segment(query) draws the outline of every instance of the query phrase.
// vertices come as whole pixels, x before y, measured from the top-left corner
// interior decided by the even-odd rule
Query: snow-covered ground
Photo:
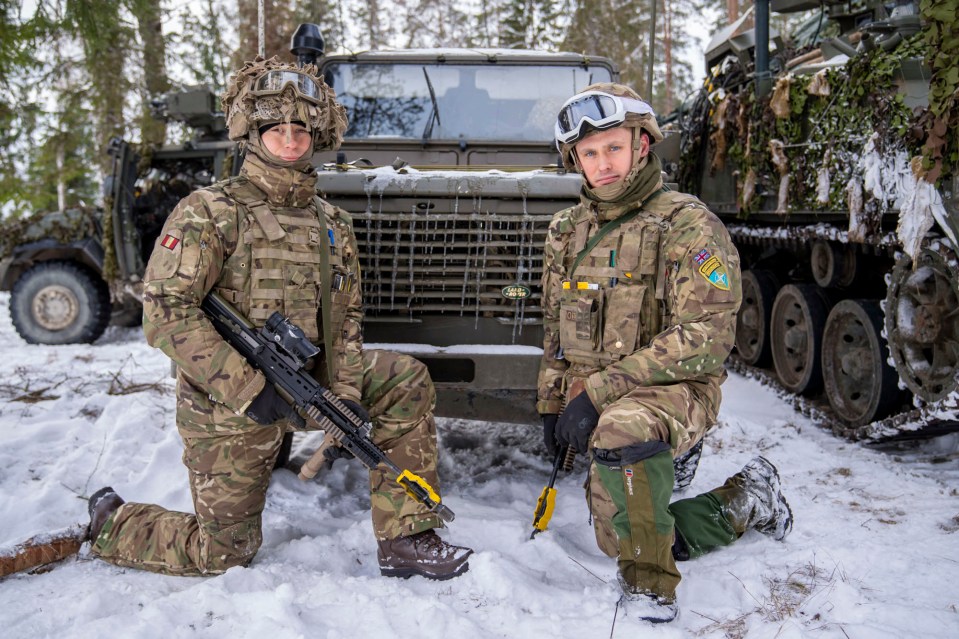
[[[365,471],[358,462],[342,463],[318,482],[302,483],[287,469],[274,473],[264,518],[264,545],[252,565],[212,578],[171,577],[123,569],[81,555],[40,574],[17,574],[0,581],[0,635],[7,638],[100,637],[437,637],[610,637],[617,594],[614,563],[595,546],[582,489],[584,462],[559,479],[557,507],[548,531],[529,541],[533,508],[550,470],[536,427],[440,420],[443,494],[457,516],[445,536],[476,549],[468,574],[447,583],[379,577],[368,513]],[[959,637],[959,438],[953,434],[907,450],[879,451],[839,440],[798,415],[758,382],[733,375],[726,384],[720,425],[708,436],[705,454],[691,491],[708,490],[760,452],[778,465],[797,522],[791,536],[782,544],[751,530],[734,546],[679,566],[685,576],[679,588],[681,618],[666,627],[645,626],[619,616],[612,636],[711,637]],[[26,345],[11,328],[7,294],[0,294],[0,342],[5,361],[0,389],[0,549],[37,534],[86,520],[86,495],[110,484],[125,498],[187,511],[192,509],[174,418],[172,386],[167,358],[146,345],[139,329],[110,328],[95,346],[42,347]],[[316,437],[299,440],[293,456],[303,459]]]

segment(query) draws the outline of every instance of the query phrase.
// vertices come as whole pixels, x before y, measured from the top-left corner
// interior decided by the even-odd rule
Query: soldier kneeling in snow
[[[720,385],[726,378],[724,362],[733,345],[741,291],[738,254],[723,224],[696,197],[664,189],[660,160],[649,147],[663,139],[651,107],[628,86],[599,83],[570,98],[562,108],[555,125],[556,141],[567,169],[581,171],[584,180],[580,204],[555,214],[546,237],[543,274],[544,352],[539,376],[537,410],[543,416],[545,444],[553,455],[558,445],[591,455],[587,495],[599,546],[609,556],[616,557],[626,613],[653,622],[671,621],[677,615],[676,588],[681,578],[676,563],[732,542],[751,527],[782,540],[792,527],[791,511],[780,491],[776,467],[758,456],[721,487],[697,497],[669,503],[674,484],[673,460],[697,450],[707,429],[715,423],[721,399]]]
[[[425,365],[407,356],[362,349],[360,284],[357,246],[348,214],[318,198],[311,158],[316,150],[338,148],[347,125],[345,111],[312,65],[302,67],[260,58],[237,71],[223,99],[230,138],[243,143],[247,153],[239,176],[194,192],[182,200],[167,221],[145,272],[144,328],[148,342],[164,351],[177,365],[177,425],[184,442],[183,462],[187,466],[196,515],[171,511],[152,504],[126,503],[111,489],[103,489],[90,498],[92,553],[114,564],[179,575],[212,575],[251,561],[262,543],[261,518],[271,473],[289,423],[292,408],[264,378],[221,338],[199,307],[211,290],[223,296],[259,329],[275,310],[291,318],[331,361],[318,361],[312,373],[361,419],[373,422],[372,439],[398,463],[438,488],[434,415],[435,391]],[[466,572],[471,549],[448,544],[434,532],[443,522],[416,502],[381,469],[370,472],[373,523],[382,575],[447,579]],[[321,309],[321,287],[330,288],[331,309]],[[321,251],[329,251],[329,277],[322,276]]]

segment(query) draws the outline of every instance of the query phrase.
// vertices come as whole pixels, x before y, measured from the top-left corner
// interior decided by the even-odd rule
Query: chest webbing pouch
[[[264,200],[253,193],[247,188],[243,188],[243,183],[230,183],[224,187],[224,191],[252,214],[268,239],[273,242],[284,237],[286,233]]]
[[[647,198],[635,209],[607,223],[589,240],[585,246],[578,254],[566,278],[572,280],[576,269],[582,261],[604,237],[624,224],[638,216],[646,205],[661,194],[667,192],[666,187],[661,187]]]
[[[333,373],[333,364],[332,360],[333,352],[331,317],[332,311],[330,265],[330,240],[326,217],[322,202],[318,196],[314,196],[314,202],[320,227],[320,237],[321,313],[321,328],[323,336],[328,377],[328,383],[332,386],[334,380]]]

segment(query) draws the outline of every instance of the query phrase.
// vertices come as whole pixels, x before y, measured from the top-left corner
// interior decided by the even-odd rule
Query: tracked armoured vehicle
[[[801,406],[822,416],[837,432],[854,439],[922,436],[957,429],[959,411],[959,148],[955,133],[959,124],[956,3],[858,0],[759,0],[749,14],[714,37],[706,53],[708,74],[704,88],[674,117],[668,128],[678,132],[663,146],[675,179],[684,190],[697,194],[724,220],[742,256],[744,301],[739,315],[734,361],[753,370],[766,369]],[[813,17],[787,38],[769,30],[769,10],[786,14],[819,9]]]
[[[619,72],[609,60],[573,54],[506,50],[413,50],[322,56],[322,39],[313,25],[302,25],[293,38],[292,51],[303,63],[314,59],[348,111],[350,125],[339,153],[317,154],[318,188],[327,199],[351,213],[362,256],[365,342],[408,352],[426,362],[438,390],[438,414],[507,421],[534,421],[535,385],[543,341],[539,289],[542,248],[551,214],[577,201],[581,178],[564,173],[553,143],[553,119],[565,98],[593,82],[616,80]],[[103,332],[111,313],[138,316],[144,266],[167,215],[185,194],[236,173],[243,158],[226,138],[216,100],[208,90],[170,94],[156,104],[158,116],[192,125],[198,133],[191,143],[144,150],[118,139],[111,149],[114,170],[104,189],[106,210],[81,210],[35,217],[8,230],[0,247],[0,290],[11,290],[11,314],[19,334],[30,343],[58,344],[94,341]]]

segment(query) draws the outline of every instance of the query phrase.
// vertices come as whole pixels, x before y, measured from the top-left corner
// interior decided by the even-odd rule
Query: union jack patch
[[[699,266],[699,272],[710,284],[719,289],[726,291],[730,290],[729,278],[724,265],[717,257],[710,255],[704,248],[695,258]],[[704,259],[699,259],[704,256]]]
[[[160,244],[165,248],[169,250],[174,250],[181,240],[169,234],[167,234],[163,239]]]

